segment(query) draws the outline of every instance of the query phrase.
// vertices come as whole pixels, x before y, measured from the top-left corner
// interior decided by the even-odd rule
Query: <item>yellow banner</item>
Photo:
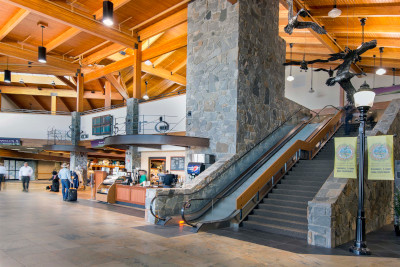
[[[375,136],[367,137],[368,155],[368,180],[394,180],[394,171],[393,148],[393,135],[384,135],[382,136]]]
[[[334,178],[357,178],[357,137],[338,137],[334,139],[335,145],[335,149]]]

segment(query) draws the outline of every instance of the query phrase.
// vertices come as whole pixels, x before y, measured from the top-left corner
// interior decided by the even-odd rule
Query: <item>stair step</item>
[[[302,196],[292,195],[280,193],[273,193],[268,195],[268,199],[272,199],[284,201],[290,201],[306,203],[311,200],[312,200],[315,194],[314,194],[311,196]]]
[[[267,216],[253,215],[249,216],[247,221],[253,221],[258,222],[264,224],[272,225],[276,225],[285,227],[292,228],[299,230],[305,230],[305,232],[308,228],[308,224],[307,222],[303,222],[293,221],[285,219],[272,218]]]
[[[322,174],[304,174],[300,175],[292,174],[286,175],[285,174],[284,179],[297,180],[303,180],[310,181],[321,182],[325,181],[331,172],[330,170],[328,173],[327,171],[324,175]]]
[[[274,212],[280,212],[284,211],[293,215],[297,215],[302,216],[302,215],[307,214],[307,208],[286,207],[281,207],[283,206],[276,205],[269,203],[260,203],[258,206],[258,207],[257,211]]]
[[[303,168],[299,169],[296,169],[296,171],[293,170],[289,171],[289,176],[292,175],[304,175],[304,174],[308,176],[322,176],[326,175],[327,171],[328,172],[330,171],[326,168],[321,169],[309,168]]]
[[[302,185],[284,184],[278,184],[277,187],[277,189],[290,190],[298,190],[310,192],[314,192],[315,193],[319,191],[320,187],[321,186],[311,185]]]
[[[243,223],[243,227],[247,229],[252,229],[271,233],[284,235],[298,238],[305,239],[307,238],[308,231],[304,230],[300,230],[287,227],[272,225],[264,224],[252,221],[244,221]]]
[[[303,186],[301,185],[308,186],[315,186],[320,188],[323,184],[324,184],[325,180],[316,180],[298,179],[282,179],[281,182],[281,184],[298,185]]]
[[[314,197],[315,195],[315,189],[311,191],[309,190],[304,191],[298,188],[294,189],[295,188],[290,189],[286,188],[279,188],[281,187],[272,190],[273,194],[282,194],[292,196],[310,197]]]
[[[307,219],[307,215],[306,211],[303,211],[304,214],[300,215],[301,214],[297,214],[289,213],[291,212],[286,210],[280,211],[274,211],[262,209],[255,209],[254,211],[253,209],[253,214],[249,216],[257,215],[260,216],[265,216],[273,218],[288,220],[301,222],[304,223],[308,223]]]
[[[303,202],[291,201],[287,200],[283,201],[279,199],[265,198],[263,199],[264,203],[269,204],[280,206],[281,206],[282,209],[286,209],[284,208],[289,207],[301,208],[306,209],[308,205],[308,203],[307,202]],[[261,203],[260,205],[262,205]]]

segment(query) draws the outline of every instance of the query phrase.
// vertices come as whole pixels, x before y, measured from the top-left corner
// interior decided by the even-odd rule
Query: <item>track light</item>
[[[56,84],[54,80],[50,83],[54,86],[56,85]]]
[[[44,25],[40,25],[42,29],[42,46],[39,46],[38,49],[38,61],[41,63],[45,63],[47,62],[46,57],[46,47],[43,46],[43,31],[45,27]]]
[[[111,26],[114,24],[113,17],[113,3],[110,1],[106,0],[104,1],[103,2],[103,18],[102,20],[103,24],[110,27]]]
[[[23,78],[22,78],[18,81],[23,84],[24,82]]]
[[[334,2],[334,4],[333,9],[329,11],[328,16],[332,18],[336,18],[340,16],[342,13],[342,11],[341,10],[337,8],[336,1],[336,0]]]
[[[292,65],[290,65],[290,73],[288,77],[287,76],[287,81],[291,82],[295,79],[294,78],[292,75]],[[290,60],[292,63],[292,53],[293,43],[290,43]]]
[[[144,100],[148,100],[149,98],[148,93],[147,95],[147,90],[148,82],[146,79],[145,83],[146,87],[146,92],[144,96],[143,97]]]
[[[8,57],[7,58],[7,69],[5,70],[4,71],[4,82],[9,83],[11,83],[11,72],[12,71],[8,70]]]
[[[381,47],[379,48],[380,54],[380,67],[376,72],[377,75],[382,75],[386,74],[386,68],[385,70],[382,66],[382,55],[384,48],[385,47]]]

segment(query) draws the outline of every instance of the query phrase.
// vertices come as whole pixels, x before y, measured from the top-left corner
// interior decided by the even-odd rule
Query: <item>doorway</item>
[[[149,158],[149,175],[151,179],[157,178],[158,177],[157,174],[166,171],[166,157],[155,157],[153,158]]]

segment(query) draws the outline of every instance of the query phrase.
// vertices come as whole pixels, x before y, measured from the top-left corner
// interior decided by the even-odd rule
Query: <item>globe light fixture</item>
[[[375,96],[375,92],[373,92],[369,85],[365,81],[360,87],[360,88],[354,95],[355,107],[357,108],[364,107],[371,108],[373,104]]]
[[[287,76],[287,81],[292,82],[294,80],[294,76],[292,74],[292,65],[290,65],[290,73],[288,77]],[[290,45],[290,61],[292,61],[292,53],[293,43],[288,44]]]
[[[382,75],[386,74],[386,68],[385,70],[382,66],[382,56],[384,48],[385,47],[381,47],[379,48],[380,54],[380,67],[376,72],[377,75]]]
[[[113,26],[114,25],[113,14],[113,4],[111,1],[107,0],[103,1],[103,16],[102,20],[103,24],[109,27]]]
[[[342,11],[341,10],[337,8],[336,1],[336,0],[334,2],[334,4],[333,9],[328,12],[328,16],[332,18],[336,18],[340,16],[342,13]]]
[[[290,74],[287,78],[287,81],[292,82],[294,79],[295,78],[291,75]]]

